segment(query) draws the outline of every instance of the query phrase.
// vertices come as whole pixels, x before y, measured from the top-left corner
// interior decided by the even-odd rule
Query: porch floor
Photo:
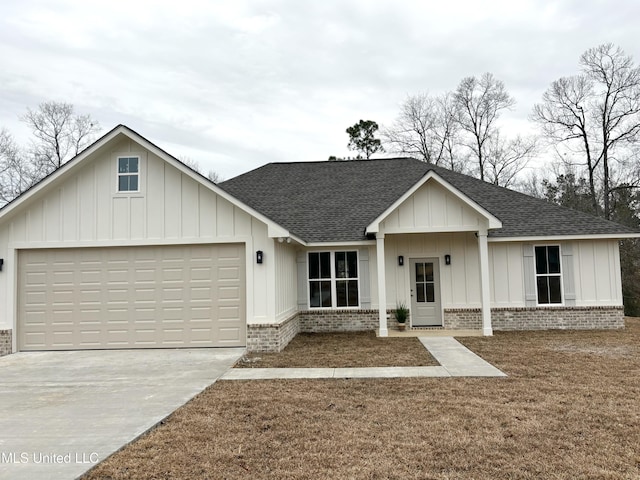
[[[448,329],[437,327],[429,327],[425,328],[407,328],[404,332],[393,328],[388,328],[388,337],[458,337],[483,336],[482,330],[468,329],[469,330],[459,329]],[[379,330],[376,330],[376,335],[379,335]]]

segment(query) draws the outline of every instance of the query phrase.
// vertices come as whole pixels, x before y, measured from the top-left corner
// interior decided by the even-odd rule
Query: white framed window
[[[322,252],[308,252],[308,261],[309,303],[309,308],[358,308],[360,303],[359,296],[358,255],[358,251],[326,251]]]
[[[538,305],[542,305],[563,304],[563,293],[561,263],[561,254],[559,245],[534,246],[537,298]]]
[[[119,156],[117,159],[117,192],[140,192],[140,158],[137,156]]]

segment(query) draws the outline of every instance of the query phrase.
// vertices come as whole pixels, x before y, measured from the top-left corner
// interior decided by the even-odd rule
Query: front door
[[[411,277],[411,325],[415,327],[442,326],[440,299],[439,270],[438,258],[426,258],[424,259],[410,259]]]

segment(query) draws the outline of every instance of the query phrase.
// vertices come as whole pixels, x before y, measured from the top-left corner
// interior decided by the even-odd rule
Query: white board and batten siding
[[[107,250],[118,247],[160,247],[198,245],[209,245],[213,256],[217,255],[216,248],[238,247],[242,253],[243,302],[243,325],[247,320],[274,317],[275,306],[267,301],[273,287],[273,266],[255,265],[255,250],[273,251],[273,242],[268,236],[267,225],[253,217],[184,172],[163,160],[125,135],[120,135],[86,159],[69,174],[60,177],[10,213],[0,229],[0,249],[8,253],[0,280],[0,328],[12,328],[16,337],[16,318],[24,304],[19,305],[16,288],[19,278],[18,264],[29,261],[29,249],[65,249],[80,250],[90,248]],[[117,193],[117,156],[138,156],[140,160],[140,192]],[[172,256],[174,252],[169,249],[167,255]]]
[[[404,301],[407,305],[410,301],[410,258],[438,258],[440,262],[441,299],[443,308],[480,308],[478,241],[473,232],[462,232],[460,233],[448,233],[389,235],[385,236],[386,282],[388,304],[386,308],[395,308],[396,300]],[[370,257],[371,266],[372,304],[375,309],[378,305],[377,281],[375,277],[377,270],[375,251]],[[445,265],[443,259],[446,254],[451,255],[451,265]],[[398,256],[404,256],[404,266],[398,265]]]
[[[622,297],[618,244],[618,240],[589,240],[555,241],[551,239],[542,239],[538,242],[489,242],[489,257],[491,288],[491,307],[517,308],[536,305],[534,251],[535,245],[560,245],[562,260],[563,306],[621,306],[623,302]]]
[[[486,229],[486,219],[459,198],[454,195],[436,181],[429,180],[417,190],[386,217],[380,224],[380,233],[407,233],[476,231],[484,226]]]
[[[527,269],[525,251],[532,250],[535,245],[560,245],[562,254],[563,292],[563,305],[568,306],[622,306],[622,295],[618,247],[618,240],[586,240],[564,241],[542,240],[538,243],[524,242],[489,242],[490,294],[491,306],[495,308],[519,308],[536,305],[535,296],[535,276],[533,264]],[[391,235],[385,236],[386,272],[388,308],[394,308],[396,299],[409,303],[410,279],[410,258],[438,258],[440,262],[440,277],[443,308],[480,308],[478,240],[472,232],[455,233]],[[371,280],[372,284],[373,306],[377,308],[378,300],[375,275],[377,270],[375,255],[372,255]],[[451,255],[451,265],[444,265],[444,255]],[[401,254],[404,258],[404,266],[398,266],[398,258]],[[531,276],[529,286],[525,285],[527,275]],[[532,290],[527,296],[527,288]]]

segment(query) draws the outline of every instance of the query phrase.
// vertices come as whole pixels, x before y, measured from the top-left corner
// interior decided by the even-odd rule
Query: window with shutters
[[[561,262],[560,245],[547,245],[545,246],[535,246],[535,264],[537,296],[537,303],[540,305],[563,304],[562,283]]]

